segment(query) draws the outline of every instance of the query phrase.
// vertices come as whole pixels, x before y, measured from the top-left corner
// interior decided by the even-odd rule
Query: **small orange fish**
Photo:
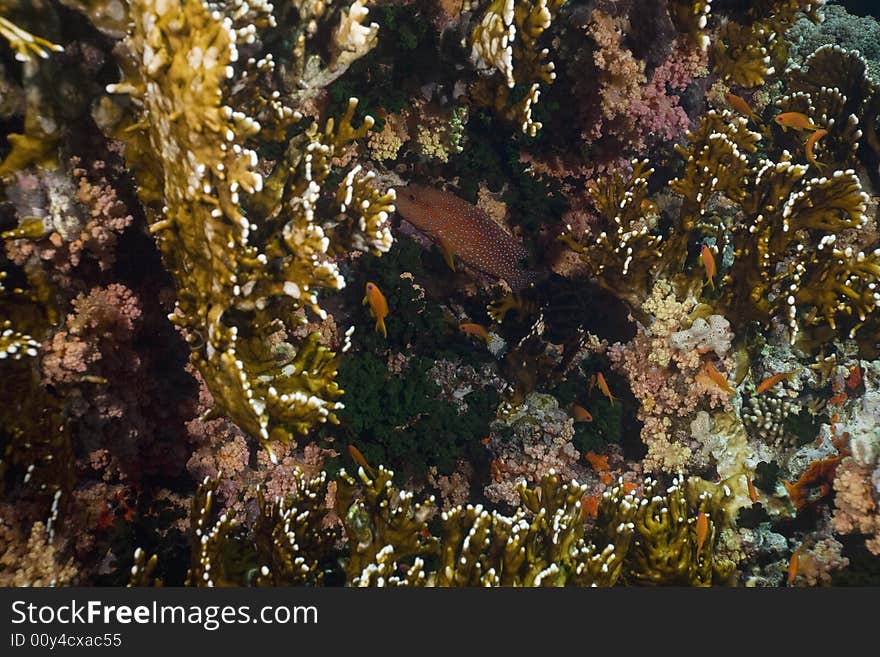
[[[805,114],[798,112],[787,112],[778,114],[773,120],[786,131],[788,127],[799,130],[817,130],[820,128],[813,124],[811,120]]]
[[[374,476],[374,470],[367,462],[361,451],[353,445],[348,445],[348,450],[350,455],[354,462],[365,470],[370,476]]]
[[[861,383],[862,379],[861,368],[857,363],[856,365],[852,366],[851,370],[846,382],[846,386],[851,390],[857,389]]]
[[[802,546],[799,546],[793,553],[791,557],[787,573],[787,585],[792,586],[797,576],[799,567],[799,555]]]
[[[580,422],[592,422],[593,418],[591,414],[585,408],[575,403],[572,407],[572,414],[575,421]]]
[[[388,313],[388,308],[387,301],[377,285],[371,282],[367,282],[365,288],[365,296],[362,303],[366,304],[369,303],[372,314],[376,320],[375,329],[379,331],[387,338],[387,332],[384,320]]]
[[[487,330],[484,326],[474,323],[461,323],[458,328],[464,333],[468,335],[480,338],[488,344],[492,341]]]
[[[786,480],[780,480],[783,484],[790,498],[797,508],[798,502],[802,497],[798,487],[790,482]]]
[[[623,482],[623,488],[624,492],[628,494],[632,492],[638,488],[638,484],[633,482]]]
[[[481,445],[485,446],[489,446],[488,445],[490,441],[490,436],[488,435],[486,436],[480,440]]]
[[[602,392],[610,400],[612,407],[616,398],[612,394],[602,373],[598,371],[596,380],[599,387]]]
[[[756,393],[760,394],[769,390],[786,378],[789,378],[801,370],[794,370],[796,371],[778,373],[768,377],[759,384],[756,389]]]
[[[735,391],[730,386],[726,376],[717,370],[710,360],[705,363],[705,371],[711,381],[721,389],[729,394],[735,394]]]
[[[738,95],[729,92],[725,94],[725,98],[730,106],[738,113],[751,119],[758,122],[759,118],[752,109],[747,101]]]
[[[714,289],[714,277],[716,273],[716,266],[712,250],[705,244],[703,244],[701,250],[701,257],[709,283],[711,288]]]
[[[700,553],[707,537],[709,528],[707,515],[701,511],[697,515],[696,525],[697,554]]]
[[[753,504],[757,503],[758,499],[758,494],[755,486],[752,479],[746,476],[747,485],[748,489],[749,497],[752,503]]]
[[[818,141],[828,134],[827,130],[823,129],[817,129],[807,140],[805,144],[805,153],[808,161],[819,169],[821,170],[826,166],[816,160],[814,153],[814,147]]]

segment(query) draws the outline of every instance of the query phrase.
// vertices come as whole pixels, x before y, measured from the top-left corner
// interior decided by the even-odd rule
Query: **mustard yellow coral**
[[[395,193],[377,191],[372,185],[372,174],[352,169],[334,194],[339,212],[322,216],[317,207],[336,152],[354,139],[362,137],[373,123],[368,118],[358,130],[351,125],[356,99],[339,122],[329,119],[322,133],[315,124],[288,144],[288,153],[266,180],[256,170],[258,158],[250,146],[261,134],[261,123],[227,104],[238,58],[233,22],[195,0],[135,0],[131,6],[133,29],[126,42],[130,55],[124,62],[125,81],[108,89],[115,93],[128,93],[143,111],[120,135],[128,142],[127,159],[138,176],[139,192],[166,264],[178,281],[178,303],[170,318],[184,332],[193,349],[191,357],[207,383],[219,410],[268,446],[269,440],[286,440],[320,422],[335,422],[339,401],[334,354],[318,342],[316,333],[300,344],[283,343],[294,323],[305,319],[294,314],[302,305],[325,317],[316,295],[321,288],[340,289],[345,283],[328,253],[345,247],[331,244],[331,235],[345,239],[346,246],[382,252],[390,248],[391,238],[386,223]],[[260,224],[245,215],[248,203],[259,209]],[[250,75],[235,82],[237,87],[259,83]],[[285,112],[291,120],[301,119],[300,111]]]
[[[480,104],[492,107],[506,118],[520,124],[522,131],[534,137],[542,125],[532,119],[532,110],[540,95],[540,83],[551,84],[556,77],[554,64],[549,58],[549,50],[538,46],[538,41],[549,27],[566,0],[493,0],[483,11],[470,35],[471,60],[477,70],[485,76],[474,84],[471,91],[473,97]],[[523,85],[527,90],[515,101],[511,92],[515,85]]]
[[[19,27],[7,18],[0,16],[0,34],[16,52],[16,59],[23,62],[30,60],[34,57],[47,58],[52,51],[59,52],[64,51],[62,47],[47,40],[36,36]]]

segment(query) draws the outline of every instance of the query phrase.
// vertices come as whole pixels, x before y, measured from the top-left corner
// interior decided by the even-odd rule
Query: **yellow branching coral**
[[[371,184],[372,176],[355,167],[334,194],[339,212],[325,216],[318,209],[331,161],[340,149],[369,130],[371,118],[358,129],[351,126],[356,100],[338,123],[330,119],[321,134],[315,124],[288,145],[288,152],[266,181],[256,170],[257,155],[249,146],[260,135],[261,123],[227,104],[238,55],[233,21],[207,9],[199,0],[137,0],[131,4],[133,31],[126,41],[131,56],[123,64],[126,81],[109,87],[112,93],[127,93],[142,111],[138,121],[118,133],[127,141],[127,159],[138,176],[139,192],[167,266],[178,279],[178,304],[170,319],[183,330],[193,349],[192,359],[201,372],[220,411],[268,446],[270,440],[284,441],[320,422],[335,422],[339,406],[334,355],[312,335],[301,346],[285,343],[298,309],[305,305],[324,318],[316,296],[321,288],[341,289],[344,281],[328,253],[356,246],[382,253],[390,247],[391,237],[385,222],[393,207],[394,192],[380,193]],[[248,75],[234,82],[236,88],[260,82]],[[250,206],[263,221],[257,224],[244,214]],[[301,119],[301,113],[281,110],[291,120]],[[331,244],[331,236],[345,239],[344,244]]]
[[[62,124],[57,118],[55,109],[46,97],[46,90],[39,85],[40,64],[33,60],[26,60],[23,65],[23,76],[26,90],[25,97],[26,101],[24,121],[24,129],[22,133],[8,133],[6,137],[11,148],[0,164],[0,179],[5,178],[30,165],[49,167],[57,165],[57,147],[61,134]]]
[[[880,138],[877,133],[877,121],[880,114],[880,89],[867,75],[867,63],[859,53],[846,50],[835,45],[828,45],[818,49],[809,56],[803,65],[792,70],[790,85],[797,99],[801,93],[809,99],[808,112],[810,116],[815,116],[828,131],[823,146],[833,155],[836,162],[847,162],[859,146],[866,150],[872,151],[875,157],[880,156]],[[798,101],[784,99],[779,103],[784,107],[789,103]]]
[[[752,162],[748,156],[756,151],[759,135],[748,130],[745,120],[709,112],[695,131],[689,133],[690,147],[679,151],[688,158],[684,177],[670,183],[674,190],[685,197],[680,224],[676,230],[685,244],[692,239],[696,216],[715,226],[719,239],[730,228],[733,264],[730,274],[724,278],[725,302],[736,310],[735,315],[768,323],[772,317],[786,317],[792,342],[796,339],[800,325],[828,324],[833,328],[841,317],[853,317],[862,323],[879,301],[873,290],[878,254],[855,253],[852,249],[840,251],[833,247],[839,231],[864,225],[867,198],[853,170],[837,171],[828,177],[808,177],[808,166],[794,163],[786,150],[777,163],[764,157]],[[739,208],[735,221],[727,228],[719,215],[707,215],[716,194]]]
[[[219,475],[214,480],[206,478],[198,488],[191,505],[190,528],[191,559],[184,585],[199,587],[232,586],[236,583],[226,572],[225,561],[222,557],[225,544],[236,531],[238,523],[231,512],[223,513],[212,523],[212,512],[216,490],[220,479]]]
[[[40,346],[40,342],[28,335],[12,329],[12,322],[8,320],[0,322],[0,360],[17,360],[26,357],[36,357],[38,353],[37,350]]]
[[[333,55],[332,66],[345,68],[365,54],[377,44],[378,25],[374,23],[364,26],[363,22],[370,10],[359,0],[355,0],[347,11],[343,11],[340,16],[340,21],[333,35],[331,46]]]
[[[669,13],[679,33],[683,34],[705,51],[709,44],[709,38],[706,32],[708,21],[711,11],[711,0],[670,0],[669,7]]]
[[[523,505],[511,517],[485,510],[480,506],[458,506],[440,515],[440,535],[435,538],[428,530],[426,519],[432,507],[432,499],[425,505],[412,504],[410,493],[395,490],[388,483],[393,474],[381,467],[376,477],[371,479],[362,469],[358,474],[365,492],[355,495],[355,480],[344,475],[337,501],[346,509],[345,522],[352,546],[347,569],[353,584],[364,586],[414,585],[425,586],[611,586],[618,580],[633,534],[632,520],[638,510],[638,500],[616,487],[605,496],[599,507],[597,541],[589,540],[581,499],[586,494],[586,488],[576,482],[564,484],[552,469],[535,489],[520,488]],[[439,563],[434,571],[425,564],[435,562],[439,554]]]
[[[294,474],[295,492],[287,497],[268,500],[258,491],[258,515],[251,529],[245,529],[230,510],[217,514],[213,509],[216,491],[222,476],[205,479],[198,488],[192,504],[190,517],[191,561],[184,585],[200,587],[228,586],[246,584],[258,586],[313,586],[323,584],[326,561],[339,537],[338,529],[325,527],[327,484],[325,474],[310,478],[298,469]],[[130,580],[130,586],[161,585],[161,580],[150,580],[158,559],[153,555],[148,559],[142,549],[137,549],[134,555],[135,562]],[[248,552],[243,560],[230,555],[234,545],[247,546]],[[242,561],[253,567],[242,572]]]
[[[634,160],[632,173],[626,178],[619,174],[592,184],[588,190],[600,215],[609,227],[596,237],[585,235],[577,238],[568,232],[563,233],[560,237],[568,246],[580,253],[590,266],[599,283],[637,306],[639,297],[644,299],[651,284],[650,271],[660,255],[661,236],[656,234],[652,223],[657,217],[655,205],[647,199],[649,177],[654,171],[648,167],[648,160]]]
[[[734,22],[728,22],[720,28],[719,35],[714,47],[713,56],[714,69],[725,80],[744,87],[753,87],[763,84],[766,78],[775,73],[767,47],[770,36],[764,27],[744,26]]]
[[[137,548],[134,553],[134,563],[130,571],[128,587],[162,586],[162,579],[152,577],[158,563],[158,557],[154,554],[147,558],[146,554],[141,548]]]
[[[689,134],[689,147],[675,146],[686,161],[683,176],[670,182],[670,188],[683,198],[668,233],[661,235],[645,222],[653,204],[646,199],[645,163],[638,166],[629,181],[618,178],[598,182],[593,195],[597,209],[613,230],[606,229],[595,241],[576,241],[566,234],[561,237],[600,275],[600,283],[637,307],[646,294],[631,295],[657,275],[704,280],[702,265],[688,265],[707,238],[714,241],[724,272],[713,301],[727,308],[725,314],[747,324],[755,320],[765,326],[776,319],[787,323],[791,342],[796,341],[802,328],[827,326],[834,330],[842,322],[853,338],[880,304],[877,282],[880,271],[880,250],[858,250],[858,230],[864,226],[867,198],[853,169],[837,170],[819,178],[809,175],[810,165],[796,163],[791,153],[769,143],[779,161],[759,155],[759,149],[767,147],[759,133],[749,130],[746,118],[710,110]],[[837,247],[839,237],[847,230],[852,231],[844,246]]]
[[[645,497],[633,519],[635,536],[626,563],[623,577],[628,583],[638,585],[653,585],[706,586],[727,583],[735,568],[735,563],[718,557],[713,547],[718,537],[720,527],[729,522],[721,508],[724,498],[731,494],[725,486],[707,486],[705,482],[693,478],[683,483],[674,480],[672,486],[662,490],[657,482],[648,479],[645,486]]]
[[[473,84],[472,95],[477,102],[492,107],[508,119],[519,123],[523,132],[535,137],[542,125],[532,119],[532,109],[540,97],[540,83],[551,84],[555,78],[554,63],[548,59],[549,49],[538,47],[538,41],[551,24],[565,0],[493,0],[484,11],[470,34],[471,60],[477,70],[485,76]],[[526,91],[515,98],[511,91],[517,85],[522,85]]]
[[[338,20],[334,21],[335,11],[339,3],[325,0],[296,0],[287,6],[277,7],[273,13],[282,15],[283,26],[293,44],[290,60],[283,72],[283,83],[286,88],[287,101],[294,106],[308,101],[328,85],[345,73],[352,63],[369,52],[378,42],[378,24],[365,22],[369,12],[366,1],[356,0],[347,7],[340,8]],[[321,46],[320,50],[328,50],[329,60],[317,53],[307,52],[309,43],[315,36],[330,34],[329,43]]]
[[[584,504],[587,488],[575,481],[565,482],[551,469],[534,488],[519,487],[521,503],[511,516],[478,505],[459,505],[437,515],[433,497],[421,503],[414,501],[413,493],[393,486],[393,473],[381,465],[374,470],[365,464],[354,477],[341,470],[333,493],[324,474],[311,478],[296,470],[294,493],[270,502],[259,496],[259,516],[249,529],[230,515],[212,509],[219,478],[206,478],[197,491],[190,518],[191,562],[186,581],[188,586],[255,585],[321,585],[331,570],[349,586],[445,586],[613,586],[620,583],[635,585],[698,585],[728,583],[734,564],[721,554],[719,534],[730,526],[731,491],[727,486],[693,478],[662,491],[657,481],[645,481],[645,498],[636,494],[620,480],[601,496],[594,521],[588,519]],[[152,578],[157,559],[137,550],[130,578],[132,585],[162,584]],[[345,542],[339,542],[339,520],[345,531]]]
[[[19,27],[5,17],[0,16],[0,34],[16,52],[15,58],[23,62],[31,60],[34,56],[42,58],[47,58],[51,52],[63,52],[63,47],[47,40],[36,36]]]
[[[266,500],[261,490],[258,494],[259,515],[253,530],[259,568],[254,583],[259,586],[294,586],[319,585],[323,583],[324,573],[322,563],[331,553],[340,533],[337,528],[325,527],[323,522],[326,515],[325,502],[327,491],[326,475],[322,473],[311,479],[298,470],[295,474],[296,493],[286,498]]]
[[[751,4],[745,15],[743,22],[730,21],[721,26],[713,51],[715,71],[724,79],[745,87],[754,87],[764,83],[766,78],[785,67],[788,56],[788,47],[784,37],[786,32],[800,16],[805,16],[814,22],[821,21],[820,9],[825,0],[762,0]]]
[[[343,519],[350,544],[350,556],[346,568],[350,581],[355,585],[373,583],[392,553],[395,560],[412,558],[425,550],[434,541],[428,538],[427,520],[434,510],[433,497],[421,504],[413,501],[413,494],[392,488],[391,482],[394,473],[380,465],[374,476],[370,476],[363,468],[359,469],[358,478],[362,485],[358,487],[358,481],[343,471],[338,483],[337,496],[337,506],[344,515]]]
[[[748,119],[736,116],[727,111],[720,113],[710,109],[695,130],[687,133],[692,145],[689,150],[676,143],[676,151],[686,159],[683,177],[670,181],[670,188],[683,197],[683,202],[674,227],[664,247],[664,255],[671,270],[675,271],[681,268],[687,255],[689,243],[697,230],[706,235],[720,239],[722,227],[717,217],[706,217],[710,201],[716,193],[736,202],[742,202],[747,192],[742,182],[753,173],[748,156],[756,152],[761,135],[748,129]],[[706,167],[707,162],[718,163]]]
[[[817,126],[826,132],[812,145],[813,160],[808,159],[803,141],[795,132],[780,135],[778,141],[790,150],[802,156],[804,162],[810,161],[818,171],[834,165],[839,166],[855,163],[860,140],[863,134],[857,114],[846,112],[848,98],[837,88],[824,87],[811,93],[798,92],[784,96],[776,101],[779,112],[796,112],[804,114]]]
[[[516,27],[514,23],[514,0],[494,0],[486,9],[479,22],[471,31],[471,59],[478,71],[497,72],[503,76],[506,85],[511,88],[515,85],[513,70],[513,42],[516,37]]]

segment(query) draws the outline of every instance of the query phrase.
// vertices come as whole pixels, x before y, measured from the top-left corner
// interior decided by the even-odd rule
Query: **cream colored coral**
[[[516,27],[514,23],[514,0],[494,0],[486,10],[480,21],[471,33],[471,61],[479,71],[489,72],[498,71],[504,78],[508,87],[512,88],[515,83],[513,65],[513,42],[516,37]]]
[[[334,55],[334,65],[342,66],[347,68],[350,64],[364,55],[374,48],[378,42],[378,24],[372,23],[366,25],[362,24],[370,11],[361,0],[355,0],[347,11],[341,13],[339,24],[333,34],[331,49]]]

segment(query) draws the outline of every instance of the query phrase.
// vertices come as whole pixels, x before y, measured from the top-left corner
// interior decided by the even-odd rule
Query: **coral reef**
[[[279,2],[246,0],[0,0],[0,565],[0,584],[19,586],[809,586],[878,583],[880,544],[880,98],[878,16],[822,0],[590,0],[350,0]]]

